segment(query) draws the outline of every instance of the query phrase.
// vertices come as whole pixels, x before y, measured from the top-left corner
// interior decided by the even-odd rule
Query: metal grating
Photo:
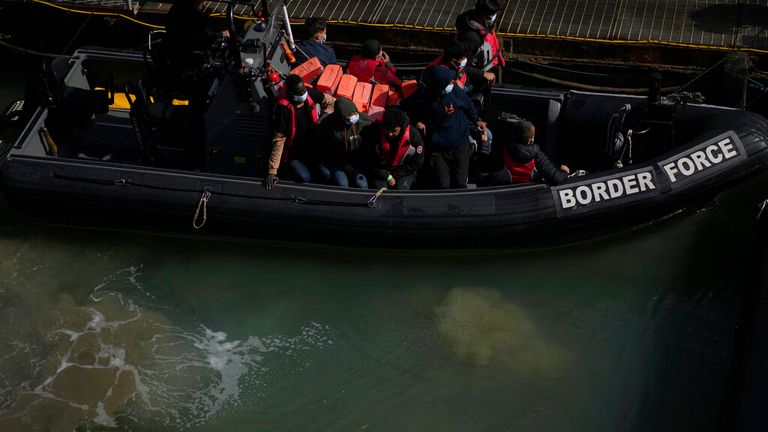
[[[499,18],[498,29],[502,36],[584,39],[613,42],[678,44],[690,46],[724,47],[728,48],[739,47],[768,50],[768,0],[508,0]],[[475,0],[286,0],[290,15],[297,20],[313,16],[324,17],[332,22],[443,31],[452,31],[456,15],[472,7]],[[87,6],[100,6],[127,9],[131,3],[135,7],[138,0],[83,0],[50,0],[59,3]],[[142,3],[142,12],[165,12],[173,3],[148,0]],[[226,4],[213,1],[204,1],[205,11],[212,14],[224,13]],[[247,5],[236,5],[235,13],[241,16],[251,16],[251,8]],[[274,11],[284,0],[270,0],[270,6]]]

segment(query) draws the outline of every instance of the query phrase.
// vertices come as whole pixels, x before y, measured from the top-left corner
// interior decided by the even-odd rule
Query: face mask
[[[324,33],[320,35],[319,43],[325,44],[327,40],[327,33]]]
[[[359,122],[359,114],[355,114],[350,117],[345,119],[345,123],[348,125],[353,125]]]
[[[445,89],[441,92],[446,95],[451,93],[454,87],[454,84],[452,83],[445,87]]]
[[[469,59],[465,58],[459,63],[459,68],[465,68],[468,62],[468,60]]]
[[[292,96],[292,100],[297,103],[301,103],[305,102],[308,96],[308,92],[304,91],[303,95],[298,96],[294,95]]]
[[[490,16],[488,21],[491,23],[494,23],[497,17],[497,14],[493,14],[495,15]]]

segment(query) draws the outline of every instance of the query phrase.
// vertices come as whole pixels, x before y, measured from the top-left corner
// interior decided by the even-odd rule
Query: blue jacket
[[[314,40],[304,40],[296,43],[297,48],[295,55],[297,61],[296,65],[299,65],[316,56],[324,68],[329,64],[336,64],[337,62],[336,56],[334,50],[329,46]],[[302,54],[306,52],[306,56]]]
[[[432,150],[437,151],[451,150],[468,142],[471,127],[480,119],[473,103],[462,89],[456,85],[450,94],[437,94],[422,86],[410,97],[401,101],[401,108],[407,111],[413,123],[422,122],[427,126],[427,134]]]

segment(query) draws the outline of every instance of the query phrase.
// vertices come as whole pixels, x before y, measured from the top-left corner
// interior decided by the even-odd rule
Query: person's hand
[[[496,77],[494,73],[490,72],[484,72],[484,78],[492,84],[496,81]]]
[[[391,187],[394,187],[396,184],[396,179],[391,175],[389,175],[387,179],[387,185]]]
[[[486,123],[480,120],[476,122],[476,127],[481,131],[484,133],[486,129],[487,125]]]
[[[385,52],[382,51],[381,56],[381,57],[385,62],[386,63],[390,63],[390,59],[389,55]]]
[[[230,37],[230,33],[229,30],[224,30],[220,32],[220,35],[223,37],[228,38]]]
[[[421,133],[425,135],[426,133],[426,125],[422,122],[417,122],[416,127]]]
[[[566,173],[570,174],[570,170],[568,166],[566,165],[561,165],[560,168],[560,170]]]
[[[273,174],[269,174],[265,177],[264,182],[264,187],[268,190],[272,190],[277,183],[279,178],[275,175]]]

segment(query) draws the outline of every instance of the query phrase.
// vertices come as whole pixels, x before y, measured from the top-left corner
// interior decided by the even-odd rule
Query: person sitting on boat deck
[[[444,48],[443,54],[428,64],[426,69],[433,66],[442,65],[452,69],[457,73],[453,81],[463,89],[466,89],[467,76],[465,69],[468,63],[468,57],[470,53],[470,49],[467,43],[453,39],[452,38]],[[422,80],[423,82],[423,73]]]
[[[525,183],[535,181],[540,181],[552,185],[560,184],[567,180],[570,170],[568,166],[562,165],[558,168],[553,164],[545,153],[535,143],[535,126],[530,121],[522,120],[513,125],[511,140],[503,152],[504,168],[497,172],[484,175],[478,182],[478,186],[507,185],[517,183]]]
[[[371,175],[374,185],[377,189],[384,188],[399,190],[410,190],[418,171],[422,166],[425,158],[424,143],[420,133],[410,125],[410,120],[406,113],[397,108],[388,108],[384,113],[381,120],[370,127],[363,133],[366,164],[370,167]]]
[[[468,44],[471,52],[466,72],[472,87],[470,96],[482,112],[487,112],[490,108],[491,85],[496,81],[497,77],[491,70],[498,65],[505,66],[505,62],[500,50],[499,43],[495,33],[495,25],[498,12],[502,9],[499,0],[478,0],[472,9],[463,13],[457,17],[456,26],[458,33],[457,39]]]
[[[347,66],[347,70],[348,74],[355,76],[359,82],[367,82],[375,84],[385,84],[395,89],[399,90],[402,84],[402,80],[398,77],[396,68],[392,65],[388,54],[382,50],[380,42],[374,39],[370,39],[363,42],[361,46],[361,51],[353,56],[350,60]]]
[[[278,181],[278,170],[287,171],[296,182],[307,183],[312,179],[308,166],[314,166],[317,157],[316,150],[311,142],[311,127],[319,121],[322,111],[331,112],[335,99],[329,95],[320,92],[314,89],[306,87],[301,77],[292,73],[286,78],[284,88],[281,92],[276,104],[274,115],[274,133],[265,186],[270,190]]]
[[[337,59],[334,49],[326,44],[327,38],[327,23],[325,19],[315,17],[308,18],[305,22],[305,27],[308,37],[307,39],[297,42],[296,45],[297,49],[295,54],[296,58],[296,64],[301,64],[316,56],[324,68],[329,64],[337,64]]]
[[[315,133],[316,141],[319,146],[319,173],[322,181],[338,186],[347,187],[351,184],[360,189],[368,189],[367,177],[354,167],[358,164],[362,141],[361,132],[372,123],[367,114],[359,112],[354,102],[343,96],[336,99],[333,113],[327,116],[317,125]]]
[[[417,129],[424,135],[431,154],[429,162],[436,178],[436,186],[440,188],[467,188],[469,163],[472,152],[469,136],[472,125],[476,125],[481,130],[485,130],[485,123],[481,121],[473,104],[464,91],[454,84],[455,71],[445,66],[437,65],[427,69],[424,74],[424,83],[414,94],[400,102],[400,106],[408,112]]]
[[[203,55],[220,36],[229,37],[228,31],[216,26],[202,10],[202,0],[176,0],[166,16],[165,34],[157,49],[156,58],[158,72],[157,83],[161,90],[172,96],[180,94],[194,100],[201,98],[200,93],[206,93],[208,82],[203,71],[204,61]]]

